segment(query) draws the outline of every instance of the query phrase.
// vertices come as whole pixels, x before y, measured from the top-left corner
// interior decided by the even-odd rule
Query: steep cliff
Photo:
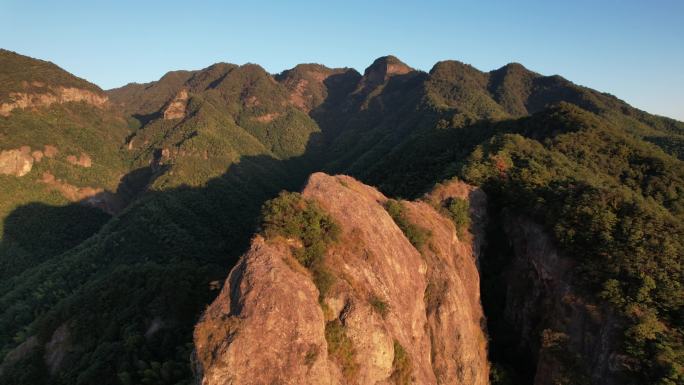
[[[375,189],[346,176],[334,176],[318,173],[312,175],[301,196],[305,201],[314,202],[340,227],[337,240],[327,247],[320,266],[308,270],[295,256],[303,246],[300,239],[257,235],[250,249],[231,272],[220,295],[206,311],[195,330],[196,368],[202,384],[254,384],[277,383],[304,384],[487,384],[489,370],[486,355],[486,339],[482,327],[483,315],[479,300],[479,278],[476,265],[476,243],[469,232],[458,232],[453,222],[438,211],[442,200],[453,198],[469,198],[472,213],[482,213],[485,202],[483,193],[456,182],[440,187],[437,193],[415,202],[400,201],[402,220],[426,234],[425,242],[417,243],[385,208],[389,200]]]
[[[504,316],[516,338],[518,351],[529,351],[535,367],[533,383],[537,385],[598,383],[607,384],[626,384],[633,383],[621,371],[628,363],[628,358],[619,352],[623,322],[605,303],[596,303],[583,294],[573,276],[575,262],[560,253],[552,238],[543,227],[527,218],[509,215],[504,220],[504,230],[511,244],[512,260],[504,275],[501,283],[506,289]]]

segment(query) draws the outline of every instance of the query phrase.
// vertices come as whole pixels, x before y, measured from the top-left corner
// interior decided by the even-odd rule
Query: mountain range
[[[417,71],[392,56],[378,58],[363,72],[304,63],[274,76],[255,64],[217,63],[199,71],[171,71],[157,81],[105,90],[48,62],[0,49],[0,382],[16,384],[205,384],[234,383],[308,383],[684,384],[684,166],[684,123],[639,110],[611,95],[580,86],[558,76],[543,76],[513,62],[489,73],[457,61],[437,62],[429,72]],[[298,289],[304,305],[265,327],[263,303],[287,303]],[[260,340],[301,326],[311,324],[311,348],[295,351],[291,339]],[[247,294],[272,284],[260,263],[271,263],[292,280],[256,299]],[[372,352],[372,328],[379,330],[386,350]],[[407,333],[418,312],[428,332]],[[405,264],[406,273],[388,274],[389,266]],[[265,371],[276,360],[291,371]],[[270,345],[279,354],[259,356]],[[264,375],[259,381],[241,373],[257,373]],[[258,355],[245,361],[241,352]],[[373,353],[390,357],[370,360]]]

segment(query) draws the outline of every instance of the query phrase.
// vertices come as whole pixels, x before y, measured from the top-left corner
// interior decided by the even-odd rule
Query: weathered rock
[[[18,149],[6,150],[0,152],[0,174],[13,175],[21,177],[29,173],[33,167],[34,159],[31,155],[31,150],[29,146],[24,146]]]
[[[36,162],[41,162],[44,155],[42,151],[38,150],[31,152],[31,155],[35,161]]]
[[[305,274],[290,267],[287,261],[294,262],[286,245],[275,245],[265,242],[263,238],[256,237],[250,250],[232,271],[218,298],[207,310],[195,331],[195,347],[203,384],[270,384],[279,379],[284,383],[295,384],[339,384],[339,370],[327,359],[323,313],[317,302],[318,293],[315,286]],[[314,357],[307,362],[307,355]]]
[[[289,102],[295,107],[308,113],[309,112],[323,103],[328,95],[328,87],[325,83],[328,78],[332,75],[338,75],[347,70],[343,69],[332,69],[316,64],[300,64],[294,68],[285,72],[278,77],[289,91]]]
[[[386,56],[377,59],[364,71],[363,88],[370,89],[386,82],[390,77],[398,75],[404,75],[414,70],[393,56]]]
[[[44,149],[43,154],[44,152],[45,157],[52,158],[54,158],[59,152],[58,148],[52,145],[44,145]]]
[[[83,102],[101,108],[105,106],[108,100],[107,96],[90,91],[71,87],[50,87],[50,92],[42,93],[37,93],[15,92],[10,93],[11,102],[0,104],[0,116],[8,117],[13,110],[19,109],[47,107],[53,104],[60,104],[70,102]]]
[[[178,93],[167,105],[164,109],[163,114],[163,118],[168,120],[173,119],[181,119],[185,117],[186,109],[187,102],[189,97],[187,89],[181,89]]]
[[[309,272],[292,257],[291,248],[297,245],[286,240],[265,240],[259,236],[254,239],[250,250],[232,271],[219,296],[208,309],[195,329],[196,367],[199,381],[205,385],[232,384],[387,384],[398,382],[398,370],[410,371],[407,378],[414,384],[488,384],[488,372],[485,336],[481,326],[482,312],[479,300],[479,280],[471,235],[459,241],[454,224],[425,202],[403,202],[407,217],[414,223],[431,231],[432,235],[428,245],[419,251],[409,241],[383,207],[386,198],[375,189],[346,176],[331,176],[318,173],[311,176],[302,194],[306,198],[315,200],[341,227],[340,240],[326,251],[325,266],[336,279],[322,306],[318,301],[318,291]],[[352,370],[327,352],[326,324],[340,324],[353,349]],[[408,365],[397,368],[397,355],[406,352]],[[473,189],[465,191],[467,196],[473,196]]]

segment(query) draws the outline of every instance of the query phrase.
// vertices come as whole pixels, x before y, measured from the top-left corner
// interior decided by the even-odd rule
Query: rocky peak
[[[384,56],[377,59],[364,71],[364,76],[368,77],[375,76],[387,77],[398,74],[404,74],[413,70],[413,69],[394,56],[388,55],[389,56]]]
[[[317,64],[300,64],[275,76],[275,79],[286,87],[289,92],[289,100],[292,105],[301,110],[309,112],[324,103],[331,92],[334,93],[340,88],[340,81],[348,85],[355,86],[358,80],[354,75],[360,76],[355,70],[347,68],[329,68],[323,65]]]
[[[318,173],[311,176],[301,197],[314,202],[336,222],[340,229],[339,240],[325,251],[322,270],[310,270],[293,258],[293,253],[302,243],[293,239],[255,237],[250,248],[232,271],[220,295],[207,310],[195,330],[196,368],[203,385],[288,383],[307,384],[382,384],[395,383],[434,384],[489,384],[485,336],[481,326],[483,316],[479,301],[479,284],[474,243],[471,234],[459,239],[453,222],[426,201],[400,202],[405,219],[430,234],[426,245],[414,245],[384,207],[388,199],[375,189],[346,176],[334,176]],[[454,189],[480,209],[484,203],[480,190],[466,187]],[[447,187],[431,198],[435,202],[452,195]]]
[[[364,82],[369,85],[378,85],[383,83],[393,76],[398,75],[402,75],[410,72],[414,70],[394,56],[388,55],[390,56],[384,56],[377,59],[364,71]]]

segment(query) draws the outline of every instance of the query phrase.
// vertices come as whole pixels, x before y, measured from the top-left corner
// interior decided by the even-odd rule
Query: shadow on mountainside
[[[312,135],[304,155],[283,161],[266,155],[246,156],[230,166],[223,175],[210,180],[202,187],[183,186],[167,190],[139,193],[159,174],[159,170],[139,169],[124,177],[118,191],[121,198],[135,200],[119,214],[111,217],[99,210],[78,203],[59,207],[34,203],[17,208],[7,217],[0,249],[16,248],[15,259],[2,262],[6,279],[0,285],[0,358],[0,379],[16,383],[50,383],[57,378],[68,383],[137,383],[162,379],[161,383],[173,383],[190,378],[189,360],[192,330],[202,310],[213,298],[228,272],[248,246],[250,238],[257,228],[261,205],[282,190],[299,190],[310,173],[316,170],[320,148],[312,143],[321,142]]]
[[[421,103],[420,93],[416,92],[426,74],[415,72],[393,76],[380,88],[357,87],[358,73],[346,72],[325,79],[330,91],[325,101],[310,113],[321,129],[320,133],[311,134],[303,155],[283,160],[263,155],[242,157],[222,174],[200,187],[183,186],[166,190],[141,192],[163,171],[153,160],[151,167],[135,170],[123,178],[116,194],[131,204],[112,218],[79,204],[57,207],[36,203],[17,208],[7,219],[0,248],[16,247],[23,250],[23,260],[2,261],[8,265],[21,266],[13,276],[0,283],[0,350],[0,380],[16,384],[67,383],[180,383],[191,378],[190,359],[193,327],[205,306],[212,301],[227,274],[247,247],[257,227],[262,204],[282,190],[299,191],[310,173],[324,169],[329,172],[349,172],[363,179],[365,169],[415,131],[429,126],[440,116],[415,114]],[[378,94],[366,104],[366,96],[373,92]],[[400,98],[400,94],[412,94],[414,98]],[[401,173],[404,167],[394,167],[394,173]]]
[[[168,166],[156,164],[150,166],[138,168],[122,176],[115,192],[106,191],[99,193],[80,202],[61,206],[53,206],[37,202],[21,206],[12,211],[4,220],[3,232],[0,244],[0,280],[6,280],[19,274],[24,270],[37,265],[50,258],[64,253],[98,232],[113,215],[120,212],[138,198],[154,181],[159,176],[168,170]]]
[[[343,81],[331,76],[330,82],[338,82],[324,103],[310,113],[323,131],[311,135],[303,155],[287,159],[277,159],[264,155],[242,157],[222,174],[200,187],[183,186],[166,190],[141,192],[165,170],[153,159],[150,167],[135,170],[123,178],[116,195],[133,202],[110,220],[103,214],[78,204],[56,207],[36,203],[17,208],[7,219],[0,248],[16,247],[23,250],[23,260],[3,261],[7,265],[21,266],[22,272],[0,282],[0,356],[0,380],[15,384],[68,383],[178,383],[191,378],[190,359],[193,327],[205,306],[212,301],[227,274],[248,246],[251,237],[257,228],[262,204],[282,190],[300,191],[309,174],[323,168],[329,172],[349,172],[365,181],[391,180],[394,186],[382,186],[392,195],[401,190],[403,196],[414,196],[432,186],[448,163],[414,164],[410,155],[383,160],[395,163],[384,172],[374,164],[389,153],[406,138],[432,128],[441,115],[436,113],[414,114],[421,102],[420,93],[407,91],[420,86],[424,73],[415,72],[391,77],[381,90],[353,89]],[[492,131],[477,132],[482,126],[475,124],[457,131],[444,131],[433,138],[448,155],[450,148],[469,149]],[[407,175],[423,172],[420,183],[407,184]],[[364,92],[378,92],[377,96],[365,105]],[[460,139],[465,131],[473,135],[466,144]],[[417,95],[413,98],[399,98],[400,94]],[[412,191],[403,191],[402,186],[410,186]],[[360,92],[348,99],[349,92]],[[332,159],[336,164],[324,167]],[[326,115],[336,119],[325,120]]]

